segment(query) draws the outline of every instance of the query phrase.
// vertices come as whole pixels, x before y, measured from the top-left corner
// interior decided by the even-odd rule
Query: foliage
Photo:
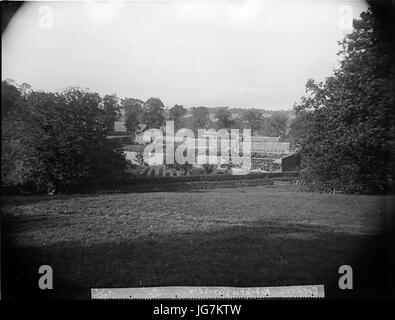
[[[144,114],[143,115],[143,123],[147,125],[148,127],[146,128],[154,128],[158,129],[159,128],[163,125],[165,120],[164,113],[164,106],[161,100],[157,98],[149,98],[143,105]]]
[[[110,94],[112,95],[105,95],[101,102],[101,105],[103,109],[105,117],[105,123],[107,130],[108,133],[114,131],[114,121],[116,121],[120,116],[120,108],[119,101],[118,97],[114,94]]]
[[[304,131],[300,138],[304,181],[320,190],[334,189],[346,192],[385,192],[394,184],[395,120],[394,75],[393,52],[390,44],[381,36],[382,27],[370,10],[361,14],[360,20],[354,20],[354,30],[341,41],[342,49],[339,53],[342,58],[340,66],[325,82],[316,82],[310,79],[306,85],[306,95],[295,108],[304,125]]]
[[[211,122],[209,117],[209,113],[207,109],[207,108],[200,106],[202,107],[196,107],[192,108],[193,122],[193,127],[192,129],[196,134],[198,129],[208,129],[210,125]]]
[[[20,89],[9,81],[2,81],[2,99],[1,116],[2,120],[10,111],[17,109],[19,104],[23,103],[23,98]]]
[[[264,120],[263,116],[261,111],[257,110],[249,109],[244,112],[242,116],[242,119],[247,123],[247,127],[251,129],[253,135],[258,134]]]
[[[243,113],[242,118],[246,125],[246,127],[251,129],[253,135],[274,136],[284,136],[286,132],[288,120],[288,116],[283,112],[274,112],[270,118],[265,118],[260,110],[254,109],[248,109]]]
[[[182,128],[182,117],[186,114],[187,110],[181,105],[176,104],[176,105],[169,110],[169,119],[174,121],[175,129],[177,130],[181,128]]]
[[[263,157],[259,158],[253,158],[251,162],[251,165],[253,170],[257,169],[266,171],[270,172],[274,171],[279,170],[281,169],[281,165],[278,163],[276,163],[274,159],[269,157]]]
[[[99,95],[77,88],[71,88],[59,93],[33,92],[27,95],[24,104],[18,106],[18,110],[3,120],[2,143],[3,141],[2,174],[3,185],[11,185],[30,186],[36,191],[56,190],[60,192],[67,191],[80,186],[100,180],[110,180],[122,173],[126,162],[121,150],[106,138],[108,115],[101,107],[103,102]]]
[[[143,102],[141,100],[130,98],[126,98],[121,100],[121,106],[125,111],[125,120],[124,124],[128,132],[134,134],[137,129],[139,128],[139,124],[142,123],[143,117],[143,110],[142,106]]]
[[[215,112],[215,116],[218,120],[217,121],[217,128],[220,129],[230,129],[233,125],[232,114],[229,108],[220,108]]]
[[[203,164],[203,167],[205,174],[212,174],[215,170],[217,166],[212,164]]]
[[[268,129],[269,131],[267,135],[270,136],[282,136],[285,134],[287,126],[288,118],[287,116],[281,113],[277,112],[276,112],[269,118],[268,125]]]

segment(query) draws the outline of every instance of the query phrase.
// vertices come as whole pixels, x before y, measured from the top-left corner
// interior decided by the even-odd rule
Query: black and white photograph
[[[395,0],[153,0],[114,1],[1,1],[2,41],[1,62],[1,301],[73,300],[154,301],[145,313],[154,317],[171,319],[219,316],[237,317],[248,311],[243,301],[304,300],[395,300]]]

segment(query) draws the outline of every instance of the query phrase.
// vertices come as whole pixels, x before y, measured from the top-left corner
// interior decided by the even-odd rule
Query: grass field
[[[8,197],[3,199],[3,256],[6,260],[3,271],[5,288],[4,295],[11,298],[25,297],[48,298],[90,298],[90,288],[191,285],[230,286],[256,286],[324,284],[329,297],[368,297],[385,295],[389,281],[386,273],[389,268],[389,240],[386,235],[386,227],[391,224],[390,213],[395,201],[391,196],[366,196],[296,192],[295,186],[274,185],[180,192]],[[338,267],[345,264],[352,265],[355,290],[346,292],[338,290]],[[50,264],[54,271],[54,290],[39,291],[37,286],[39,265]]]

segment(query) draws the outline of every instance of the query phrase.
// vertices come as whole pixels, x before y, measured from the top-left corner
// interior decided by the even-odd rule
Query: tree
[[[304,139],[305,129],[307,125],[306,123],[309,119],[309,113],[304,111],[301,111],[296,113],[296,117],[292,121],[290,125],[290,129],[286,138],[291,143],[292,147],[295,151],[300,149],[302,140]]]
[[[254,134],[258,134],[265,120],[263,117],[262,113],[258,110],[252,109],[248,109],[243,113],[242,117],[243,121],[245,121],[247,125],[247,127],[251,129],[253,136]]]
[[[238,117],[236,117],[236,118],[232,120],[231,128],[233,129],[237,129],[241,130],[245,128],[245,125],[242,119]]]
[[[142,123],[143,119],[143,106],[142,108],[143,101],[136,99],[130,98],[126,98],[122,100],[121,101],[121,106],[125,111],[125,120],[124,124],[127,129],[130,133],[134,134],[136,130],[137,130],[140,123]]]
[[[198,129],[208,129],[210,124],[209,112],[208,111],[206,107],[193,107],[192,110],[193,128],[193,130],[196,134]]]
[[[176,104],[176,105],[169,110],[169,119],[174,121],[175,128],[176,130],[181,128],[182,126],[182,119],[185,114],[186,114],[187,110],[181,105]]]
[[[143,105],[144,114],[143,115],[143,123],[147,125],[148,127],[146,128],[155,128],[159,129],[164,123],[165,119],[164,114],[164,106],[161,100],[157,98],[152,98],[152,97],[146,101]]]
[[[7,125],[3,132],[2,140],[6,153],[3,159],[6,170],[2,172],[3,184],[24,186],[29,185],[36,191],[45,191],[52,188],[58,191],[65,191],[100,180],[109,181],[123,172],[126,162],[121,150],[107,139],[107,113],[100,107],[103,101],[98,94],[89,92],[76,88],[71,88],[59,93],[32,92],[28,95],[25,104],[19,107],[19,112],[13,114],[7,121]]]
[[[11,111],[17,109],[18,105],[22,103],[23,99],[21,91],[14,85],[9,81],[2,81],[2,98],[1,115],[2,119]]]
[[[286,115],[278,112],[275,112],[270,118],[268,123],[270,132],[268,135],[271,136],[283,136],[285,133],[287,128],[288,118]]]
[[[106,122],[107,132],[111,132],[114,131],[114,121],[115,121],[119,118],[120,114],[120,108],[119,101],[118,97],[114,94],[110,94],[112,95],[105,95],[102,101],[103,109],[105,114],[106,120]]]
[[[19,88],[20,93],[21,91],[22,96],[26,97],[27,95],[33,91],[31,85],[25,82],[23,83],[22,84],[18,86]]]
[[[309,115],[304,119],[305,131],[301,143],[302,164],[305,168],[304,180],[322,189],[333,188],[347,192],[384,192],[393,187],[394,176],[395,124],[395,114],[394,81],[395,77],[394,52],[390,42],[383,35],[383,26],[373,15],[370,9],[353,22],[354,30],[341,41],[342,50],[338,53],[342,58],[340,66],[325,82],[316,82],[310,79],[306,85],[306,95],[294,109],[298,112],[302,111]]]
[[[232,114],[228,107],[225,108],[218,108],[215,113],[215,117],[218,119],[217,122],[217,128],[220,129],[224,128],[225,129],[229,129],[233,126]]]

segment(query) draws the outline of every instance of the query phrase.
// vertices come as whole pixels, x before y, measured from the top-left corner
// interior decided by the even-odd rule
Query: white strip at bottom
[[[163,287],[124,288],[91,288],[91,298],[94,299],[243,299],[266,298],[325,298],[324,285],[301,285],[299,286],[287,286],[265,287],[201,287],[185,286]]]

